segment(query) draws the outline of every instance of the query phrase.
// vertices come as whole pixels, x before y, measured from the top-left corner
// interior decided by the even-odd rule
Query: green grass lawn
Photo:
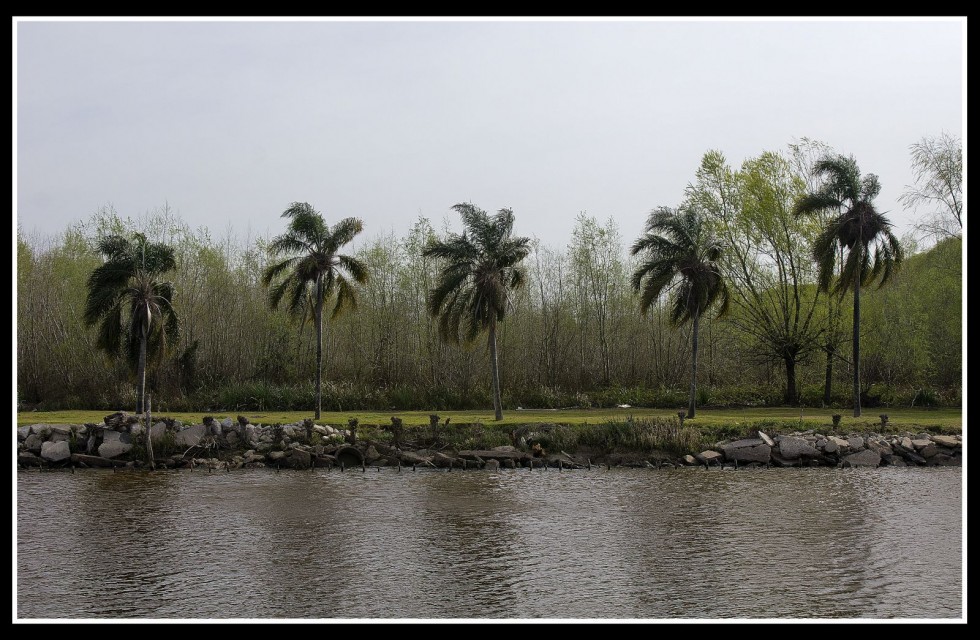
[[[695,419],[686,421],[689,425],[703,427],[731,426],[771,421],[783,427],[797,421],[806,428],[832,423],[831,414],[838,413],[842,416],[840,429],[869,430],[880,425],[879,415],[885,413],[889,415],[890,430],[910,430],[939,427],[961,431],[963,424],[961,408],[930,409],[880,408],[863,410],[862,418],[854,418],[850,409],[791,408],[699,409]],[[517,410],[505,411],[502,423],[493,421],[493,411],[453,411],[437,412],[443,424],[448,417],[451,425],[472,423],[517,425],[538,423],[593,424],[649,417],[676,417],[678,410],[633,408],[629,409]],[[428,425],[430,412],[414,411],[352,411],[348,412],[324,412],[318,423],[346,428],[349,418],[357,418],[360,425],[389,425],[393,416],[401,418],[406,426]],[[36,411],[17,413],[17,426],[40,423],[55,424],[99,423],[110,411]],[[252,423],[264,424],[279,423],[294,423],[313,416],[313,412],[296,412],[241,412]],[[153,418],[164,417],[179,419],[185,424],[201,424],[204,415],[210,415],[219,420],[229,416],[234,421],[239,414],[223,412],[154,414]]]

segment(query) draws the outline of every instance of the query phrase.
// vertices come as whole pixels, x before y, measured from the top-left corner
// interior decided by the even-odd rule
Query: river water
[[[962,469],[957,467],[854,469],[635,469],[594,467],[590,470],[413,471],[409,469],[201,472],[21,471],[16,473],[16,620],[57,622],[78,620],[367,622],[526,621],[534,622],[776,620],[961,621],[965,620]]]

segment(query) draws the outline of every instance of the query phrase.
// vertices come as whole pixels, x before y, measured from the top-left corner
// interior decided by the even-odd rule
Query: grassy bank
[[[890,430],[941,430],[945,432],[960,432],[963,424],[962,410],[953,408],[933,409],[867,409],[861,418],[853,418],[848,410],[812,408],[752,408],[748,409],[699,409],[696,419],[686,420],[685,424],[709,431],[716,429],[729,430],[736,427],[772,424],[779,429],[831,428],[833,413],[842,415],[838,430],[859,432],[881,430],[879,414],[887,412]],[[438,412],[441,425],[449,418],[449,425],[481,423],[488,427],[496,425],[513,427],[521,425],[545,423],[573,425],[598,424],[656,418],[677,418],[677,412],[660,409],[572,409],[568,410],[517,410],[505,412],[503,422],[494,422],[492,411],[452,411]],[[430,425],[430,412],[414,411],[381,412],[375,411],[353,411],[349,412],[323,412],[319,423],[345,428],[350,418],[356,418],[361,426],[390,425],[392,416],[401,418],[405,427]],[[40,423],[55,424],[99,423],[108,413],[104,411],[69,411],[21,411],[17,416],[17,426]],[[249,411],[241,413],[251,422],[259,424],[294,423],[312,417],[312,412]],[[237,414],[225,413],[179,412],[153,415],[177,419],[186,424],[200,424],[206,414],[220,421],[226,417],[237,420]]]

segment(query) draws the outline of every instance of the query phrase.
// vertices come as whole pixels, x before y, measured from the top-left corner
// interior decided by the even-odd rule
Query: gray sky
[[[677,206],[705,151],[719,149],[735,167],[747,158],[811,137],[855,157],[864,173],[878,173],[883,187],[877,202],[903,234],[914,220],[897,199],[912,178],[908,145],[944,131],[962,137],[965,127],[965,17],[961,18],[621,20],[379,20],[113,21],[15,19],[15,223],[26,232],[54,235],[106,205],[134,219],[168,202],[191,227],[207,226],[214,234],[276,234],[286,228],[279,214],[293,201],[309,201],[331,224],[342,217],[359,216],[365,223],[364,241],[386,231],[403,235],[419,216],[459,226],[451,205],[467,201],[489,211],[513,208],[516,234],[534,236],[555,247],[567,244],[578,212],[616,220],[627,244],[640,234],[647,215],[655,206]]]

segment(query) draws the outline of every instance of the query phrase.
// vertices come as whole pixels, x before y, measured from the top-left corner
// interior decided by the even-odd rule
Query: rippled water
[[[17,473],[16,618],[21,619],[292,619],[333,621],[376,619],[662,620],[667,619],[954,619],[964,617],[961,468],[848,469],[638,470],[633,469],[457,471],[246,471],[203,473],[199,471],[125,472],[87,470],[81,473],[24,471]]]

